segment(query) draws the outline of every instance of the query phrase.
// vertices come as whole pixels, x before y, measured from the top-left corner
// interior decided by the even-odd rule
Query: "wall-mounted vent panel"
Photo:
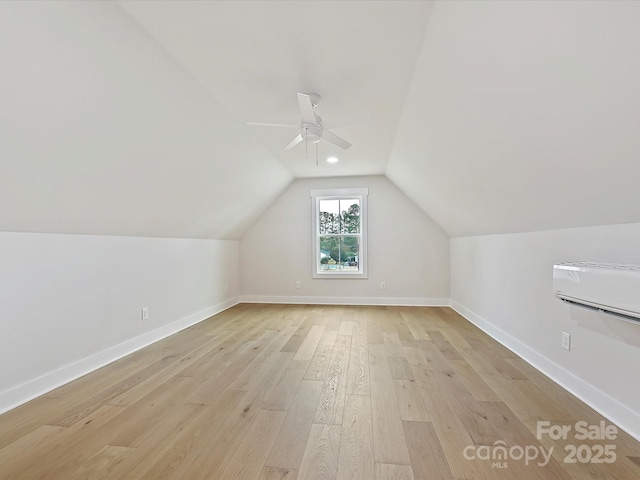
[[[564,301],[608,313],[617,315],[629,320],[640,321],[640,265],[588,262],[556,263],[553,268],[553,287],[556,295]]]

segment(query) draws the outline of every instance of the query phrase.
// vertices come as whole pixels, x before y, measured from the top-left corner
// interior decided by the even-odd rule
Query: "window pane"
[[[319,234],[337,234],[360,233],[360,210],[359,199],[332,199],[328,200],[320,200],[319,204]]]
[[[359,272],[359,237],[351,236],[344,236],[342,237],[320,237],[319,261],[320,265],[320,270],[324,272],[342,272],[344,271]]]
[[[339,237],[320,237],[320,246],[319,250],[320,260],[320,270],[326,272],[338,270],[339,266],[335,258],[338,258],[336,254],[339,250]]]
[[[358,199],[340,199],[340,222],[341,226],[340,233],[360,233],[360,207]]]
[[[319,204],[319,234],[336,234],[340,233],[340,200],[320,200]]]
[[[340,237],[340,243],[341,265],[343,271],[353,271],[357,272],[359,269],[359,237],[351,236]]]

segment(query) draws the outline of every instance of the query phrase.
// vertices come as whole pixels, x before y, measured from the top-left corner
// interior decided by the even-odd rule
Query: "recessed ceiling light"
[[[329,157],[325,160],[329,163],[333,164],[338,162],[340,160],[336,157]]]

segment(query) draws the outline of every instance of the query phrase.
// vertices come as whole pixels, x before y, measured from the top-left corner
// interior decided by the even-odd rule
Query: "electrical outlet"
[[[143,307],[141,311],[141,320],[144,321],[148,319],[149,315],[148,309],[147,307]]]
[[[566,332],[562,332],[562,346],[565,350],[570,351],[571,345],[571,336],[570,334]]]
[[[225,283],[224,286],[224,293],[228,293],[228,283]]]
[[[386,283],[385,281],[381,281],[380,284],[380,288],[381,290],[385,290],[386,288]]]
[[[299,280],[298,279],[295,283],[295,285],[296,289],[300,289],[301,287],[301,281]]]

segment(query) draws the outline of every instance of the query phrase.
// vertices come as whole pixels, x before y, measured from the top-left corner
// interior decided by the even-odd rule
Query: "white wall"
[[[442,230],[385,177],[380,176],[298,179],[279,197],[241,238],[241,292],[243,301],[261,301],[406,304],[448,304],[449,292],[449,240]],[[368,279],[313,279],[311,253],[311,206],[310,189],[368,187]],[[380,290],[380,281],[386,281],[386,290]],[[301,289],[294,288],[296,280],[301,280]]]
[[[113,360],[199,321],[237,302],[239,290],[237,241],[18,233],[0,233],[0,385],[0,413]],[[149,307],[149,320],[141,321],[141,307]]]
[[[555,262],[587,260],[640,264],[640,223],[632,224],[451,239],[451,295],[453,307],[559,383],[635,436],[640,439],[640,414],[638,407],[640,384],[637,380],[640,369],[640,325],[564,304],[554,296],[552,285],[552,267]],[[571,333],[572,347],[570,352],[561,348],[561,331]]]

